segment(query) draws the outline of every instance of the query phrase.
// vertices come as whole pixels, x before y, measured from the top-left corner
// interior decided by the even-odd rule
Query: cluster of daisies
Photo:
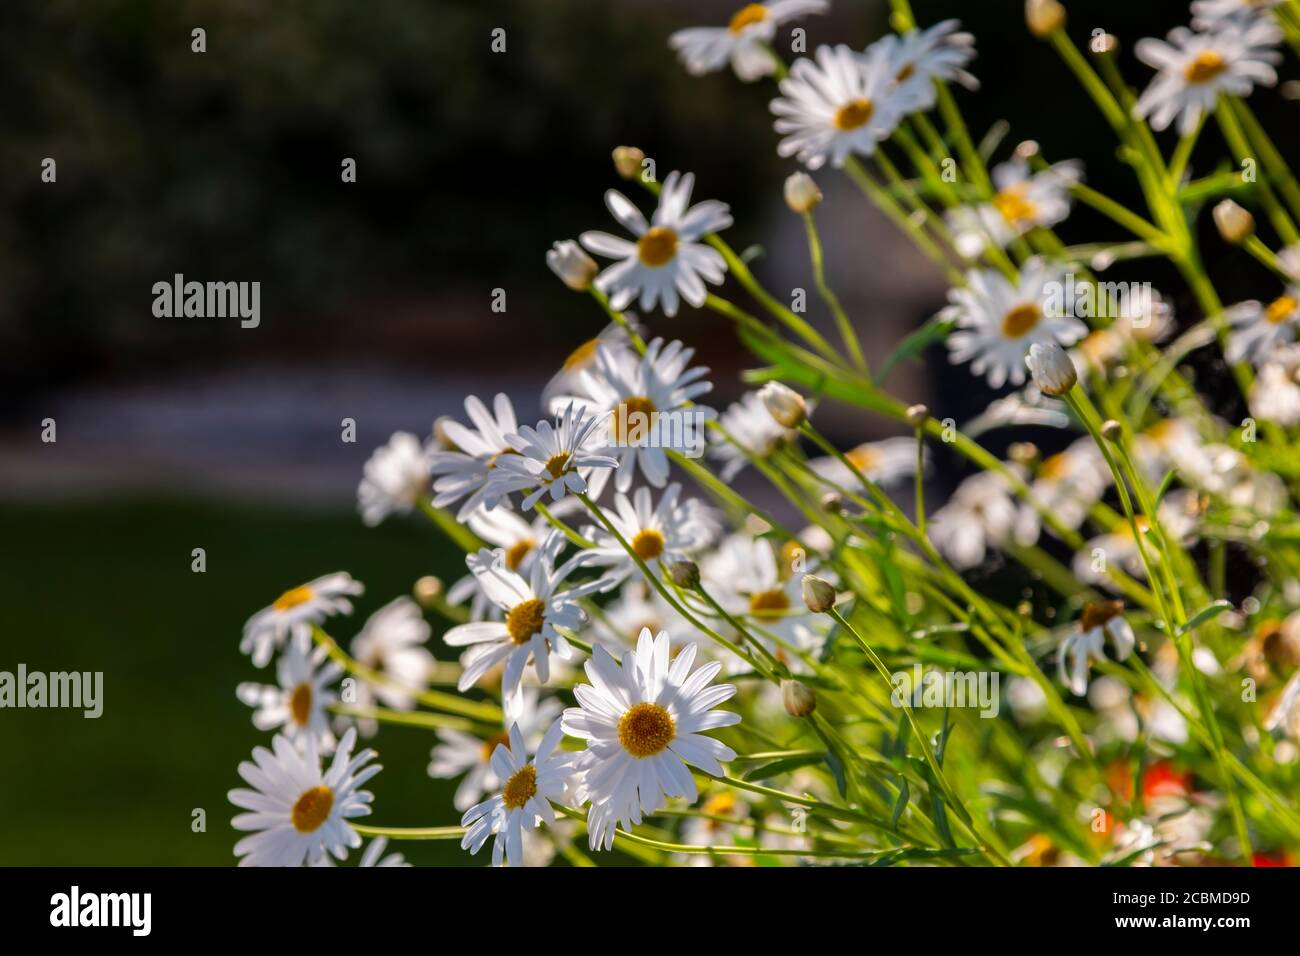
[[[696,199],[693,174],[647,175],[640,150],[619,148],[614,165],[656,197],[651,214],[615,189],[604,200],[622,235],[593,230],[554,244],[545,262],[568,287],[594,296],[615,321],[569,356],[540,395],[541,419],[525,425],[508,395],[465,398],[463,418],[440,418],[427,438],[400,431],[366,461],[356,503],[366,525],[425,510],[466,548],[466,575],[446,589],[431,579],[372,614],[344,651],[326,629],[363,591],[346,572],[294,586],[246,622],[241,649],[259,669],[275,663],[274,681],[238,686],[256,728],[275,736],[238,769],[250,789],[231,790],[241,865],[330,865],[363,843],[355,819],[370,813],[374,752],[355,748],[385,720],[425,706],[454,716],[439,723],[427,773],[454,782],[463,848],[475,854],[491,840],[493,864],[545,864],[583,825],[591,851],[608,850],[650,818],[693,806],[679,837],[699,849],[734,839],[796,855],[810,845],[802,832],[756,816],[727,784],[739,741],[791,738],[777,723],[812,716],[819,689],[852,694],[860,662],[837,672],[836,619],[825,613],[843,598],[902,603],[900,620],[925,616],[901,573],[866,595],[845,550],[891,564],[898,542],[860,526],[847,538],[816,518],[793,536],[778,534],[764,516],[738,514],[725,490],[748,467],[819,492],[824,512],[841,516],[872,494],[888,516],[896,490],[926,477],[925,408],[907,418],[916,434],[805,453],[815,403],[773,381],[718,411],[702,403],[713,385],[682,341],[650,338],[628,308],[673,318],[682,304],[704,308],[736,262],[718,235],[733,224],[727,203]],[[1116,463],[1096,434],[1083,435],[1051,455],[1025,443],[963,481],[920,525],[928,557],[959,575],[983,574],[1012,559],[1036,568],[1052,563],[1080,594],[1071,620],[1025,648],[1054,667],[1056,688],[1016,670],[1005,691],[1017,725],[1025,730],[1059,716],[1061,693],[1091,705],[1097,745],[1147,743],[1172,754],[1195,738],[1182,654],[1166,639],[1151,656],[1149,696],[1110,672],[1136,655],[1153,617],[1148,595],[1185,569],[1160,563],[1201,543],[1209,528],[1254,529],[1289,512],[1291,488],[1231,441],[1232,426],[1198,407],[1147,404],[1128,430],[1135,478],[1161,488],[1151,513],[1126,520],[1116,512]],[[952,362],[1004,394],[962,426],[968,434],[1017,424],[1069,429],[1079,411],[1067,398],[1078,381],[1100,393],[1127,387],[1132,365],[1158,362],[1164,348],[1204,346],[1214,335],[1184,333],[1159,292],[1084,310],[1068,294],[1075,266],[1042,239],[1068,219],[1084,179],[1079,161],[1047,162],[1027,143],[938,218],[960,267],[946,306],[932,318]],[[774,0],[742,6],[725,26],[682,29],[668,41],[692,75],[730,69],[746,83],[773,77],[776,151],[815,172],[828,164],[854,175],[894,137],[924,128],[952,82],[976,91],[974,38],[953,21],[885,36],[862,50],[824,44],[787,65],[775,50],[782,25],[829,9],[826,0]],[[1275,82],[1282,33],[1266,2],[1195,0],[1191,26],[1136,45],[1135,54],[1158,73],[1132,105],[1134,118],[1192,136],[1221,100]],[[1250,413],[1283,430],[1300,422],[1300,242],[1274,256],[1274,294],[1223,310],[1224,358],[1250,368]],[[1164,758],[1142,778],[1146,816],[1125,818],[1105,852],[1113,862],[1170,863],[1211,843],[1219,800]],[[1300,738],[1300,610],[1262,629],[1234,661],[1191,639],[1186,655],[1205,679],[1240,670],[1264,686],[1285,683],[1264,725],[1281,737]],[[1079,862],[1079,856],[1037,833],[1010,855],[1016,863]],[[832,782],[794,761],[791,786],[807,800],[836,800]],[[785,182],[786,203],[805,216],[823,197],[806,171]],[[1030,28],[1045,35],[1063,23],[1059,3],[1029,0]],[[360,857],[361,865],[406,865],[377,835]],[[438,639],[458,660],[437,660],[427,613],[451,622]],[[1226,239],[1243,211],[1231,203],[1214,214]],[[1131,776],[1110,786],[1119,803],[1133,801]],[[682,473],[716,500],[692,497]],[[469,707],[447,707],[451,685]],[[1281,599],[1300,605],[1293,579]],[[1275,761],[1300,758],[1278,745]]]

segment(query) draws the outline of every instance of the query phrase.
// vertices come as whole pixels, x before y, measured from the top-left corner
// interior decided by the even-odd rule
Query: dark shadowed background
[[[464,394],[510,393],[525,420],[538,413],[538,391],[566,354],[604,324],[592,302],[567,291],[544,266],[550,242],[612,225],[600,197],[615,180],[608,153],[617,144],[639,145],[666,170],[694,170],[698,195],[733,205],[732,246],[761,248],[752,268],[780,296],[809,283],[800,224],[781,203],[781,181],[794,167],[776,156],[767,105],[772,85],[686,76],[665,43],[680,26],[725,22],[738,3],[712,0],[464,0],[139,0],[5,0],[0,14],[0,444],[0,669],[104,671],[105,715],[95,722],[68,711],[0,711],[0,864],[229,864],[234,840],[225,793],[259,734],[233,688],[258,674],[236,650],[242,621],[290,585],[341,568],[367,583],[357,616],[334,627],[341,638],[422,574],[457,577],[460,557],[418,516],[365,530],[353,508],[362,462],[396,428],[426,434],[437,415],[459,413]],[[995,158],[1032,136],[1050,159],[1083,158],[1090,184],[1134,205],[1139,198],[1093,108],[1048,48],[1027,35],[1018,0],[915,0],[923,25],[956,15],[978,36],[980,95],[957,94],[977,138],[1004,118],[1012,125]],[[819,210],[833,280],[873,354],[884,355],[943,304],[943,279],[830,170],[818,176],[829,201]],[[385,769],[375,782],[381,821],[399,826],[454,823],[449,784],[426,777],[428,732],[396,727],[377,739]],[[152,286],[178,273],[189,279],[261,282],[261,327],[243,330],[236,319],[154,318]],[[1121,66],[1136,85],[1151,76],[1131,55],[1133,41],[1187,21],[1185,2],[1070,3],[1075,40],[1100,27],[1122,38]],[[673,320],[649,316],[652,332],[686,339],[714,371],[719,408],[741,394],[737,374],[751,364],[719,317],[686,309]],[[935,350],[926,364],[899,367],[890,388],[963,421],[990,395]],[[886,29],[884,3],[835,0],[833,16],[804,20],[810,41],[864,45]],[[1207,251],[1226,299],[1246,295],[1258,276],[1207,233]],[[822,424],[845,444],[896,433],[891,424],[827,406]],[[1298,105],[1270,92],[1251,101],[1286,149],[1295,149]],[[1117,268],[1107,278],[1151,278],[1189,319],[1193,309],[1169,271],[1148,266]],[[1113,226],[1082,210],[1060,230],[1068,243],[1122,237]],[[404,847],[417,862],[470,862],[453,844]],[[962,473],[940,454],[933,482],[940,493]],[[1196,157],[1222,154],[1217,134],[1207,133]],[[358,442],[340,442],[342,418],[356,419]],[[40,182],[43,158],[57,160],[57,183]],[[357,183],[339,181],[344,157],[356,159]],[[207,550],[207,573],[190,572],[194,547]],[[206,29],[207,53],[190,52],[193,28]],[[190,831],[195,807],[208,812],[207,833]],[[42,420],[56,421],[57,443],[42,443]],[[506,53],[490,51],[495,27],[506,30]],[[493,289],[506,290],[506,313],[491,311]],[[990,435],[997,450],[1018,434]]]

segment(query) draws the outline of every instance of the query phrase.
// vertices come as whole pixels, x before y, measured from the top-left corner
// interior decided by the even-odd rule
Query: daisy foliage
[[[711,180],[702,202],[690,171],[657,176],[642,149],[618,147],[613,171],[642,193],[603,192],[619,232],[586,232],[535,253],[593,318],[538,376],[538,393],[468,397],[422,440],[417,419],[364,463],[356,498],[361,523],[413,523],[464,556],[452,586],[412,568],[413,596],[384,595],[359,628],[348,617],[364,589],[346,572],[266,588],[281,595],[246,621],[240,650],[274,675],[238,687],[264,740],[238,769],[235,855],[248,865],[401,865],[419,846],[385,857],[389,843],[440,838],[461,844],[466,864],[639,863],[668,864],[1211,865],[1294,858],[1300,850],[1300,557],[1300,196],[1283,137],[1272,138],[1254,112],[1300,47],[1296,3],[1197,0],[1164,38],[1096,36],[1053,0],[1026,3],[1024,27],[1064,61],[1041,85],[1081,79],[1083,96],[1060,90],[1102,142],[1088,166],[1112,162],[1131,182],[1121,201],[1084,182],[1082,166],[1027,138],[991,167],[1005,129],[970,129],[961,114],[975,95],[1012,105],[1018,91],[1004,80],[975,81],[978,40],[957,21],[924,22],[925,3],[891,0],[893,28],[861,48],[838,40],[826,0],[744,2],[715,23],[682,23],[666,44],[713,95],[774,117],[770,146],[792,174],[736,209],[789,206],[798,219],[761,260],[732,248],[731,229],[756,237],[759,223],[733,223],[734,181]],[[382,745],[393,724],[429,733],[428,777],[447,787],[422,826],[369,825],[373,752],[353,754],[359,729]],[[876,323],[871,303],[834,293],[842,268],[883,269],[865,229],[896,228],[919,252],[914,269],[947,284],[904,336]],[[716,353],[731,327],[752,357],[740,375],[709,376],[691,342]],[[823,237],[824,207],[857,190],[880,215],[856,232],[850,202]],[[796,277],[798,296],[764,285],[758,275]],[[985,687],[979,703],[945,693]],[[717,389],[722,415],[701,403]]]

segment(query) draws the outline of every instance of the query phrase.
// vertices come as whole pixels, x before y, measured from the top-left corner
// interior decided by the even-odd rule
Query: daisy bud
[[[813,179],[801,170],[789,176],[786,180],[784,186],[784,195],[786,203],[793,212],[800,214],[808,212],[821,202],[823,198],[823,194]]]
[[[1045,38],[1064,26],[1066,21],[1066,10],[1057,0],[1026,0],[1025,9],[1026,22],[1030,30],[1036,37]]]
[[[824,613],[830,610],[835,604],[837,595],[834,587],[824,580],[811,574],[804,576],[802,580],[802,595],[807,608],[814,613]]]
[[[1104,422],[1101,427],[1101,433],[1103,437],[1110,441],[1117,442],[1122,435],[1123,429],[1121,423],[1113,419],[1109,419]]]
[[[1106,33],[1091,40],[1089,44],[1089,48],[1094,55],[1101,56],[1112,56],[1118,52],[1119,42],[1115,35]]]
[[[612,155],[615,168],[619,176],[625,179],[633,179],[640,173],[641,165],[645,158],[644,152],[637,147],[619,146],[613,150]]]
[[[1056,397],[1065,395],[1077,382],[1077,371],[1070,357],[1058,343],[1054,341],[1046,343],[1034,343],[1025,358],[1025,362],[1037,387],[1045,395]]]
[[[1231,245],[1239,245],[1255,233],[1255,219],[1249,211],[1230,199],[1224,199],[1213,208],[1213,219],[1222,238]]]
[[[761,388],[759,395],[767,410],[776,421],[785,428],[796,429],[807,419],[807,406],[803,397],[788,387],[778,382],[769,382]]]
[[[915,428],[920,428],[926,422],[929,417],[929,410],[927,406],[923,404],[916,404],[907,408],[905,415],[906,421]]]
[[[780,686],[782,693],[784,707],[787,713],[794,717],[801,718],[810,716],[816,709],[816,696],[813,690],[797,680],[787,679],[781,681]]]
[[[693,561],[685,560],[672,563],[668,568],[669,577],[676,586],[685,590],[696,590],[700,584],[700,572],[697,564]]]
[[[1014,151],[1015,158],[1020,160],[1027,161],[1039,155],[1040,151],[1040,145],[1034,140],[1026,140],[1019,143]]]
[[[820,505],[823,510],[834,513],[840,511],[844,505],[844,500],[840,494],[833,492],[828,492],[820,499]]]
[[[1024,466],[1032,465],[1040,457],[1040,450],[1033,442],[1015,442],[1008,448],[1008,457],[1012,462]]]
[[[598,264],[573,240],[565,240],[553,243],[552,249],[547,252],[546,261],[551,270],[573,291],[586,291],[590,286],[598,271]]]
[[[414,596],[419,604],[426,609],[436,606],[442,598],[443,592],[443,582],[435,576],[424,576],[417,580],[413,589]]]

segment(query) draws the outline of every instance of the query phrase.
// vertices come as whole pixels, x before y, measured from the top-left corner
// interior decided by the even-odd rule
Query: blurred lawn
[[[226,791],[242,784],[235,767],[270,736],[257,731],[233,691],[242,679],[274,680],[272,665],[259,673],[237,649],[244,619],[289,587],[328,571],[347,570],[367,585],[354,618],[335,619],[330,629],[346,645],[369,613],[409,589],[417,576],[433,572],[450,581],[463,572],[460,556],[418,517],[391,519],[378,529],[365,529],[353,513],[299,511],[184,501],[131,500],[112,503],[0,506],[5,555],[0,581],[0,669],[104,671],[104,712],[97,721],[70,710],[0,710],[0,865],[230,865],[235,837]],[[387,726],[372,742],[385,769],[373,782],[376,798],[373,822],[389,825],[443,825],[458,822],[450,801],[455,782],[434,781],[424,773],[434,736],[427,730]],[[469,864],[472,860],[452,842],[402,844],[401,849],[416,864]],[[191,572],[191,550],[199,546],[207,551],[207,573]],[[435,619],[431,649],[441,658],[451,657],[439,638],[444,623]],[[191,832],[191,812],[206,809],[207,832]]]

